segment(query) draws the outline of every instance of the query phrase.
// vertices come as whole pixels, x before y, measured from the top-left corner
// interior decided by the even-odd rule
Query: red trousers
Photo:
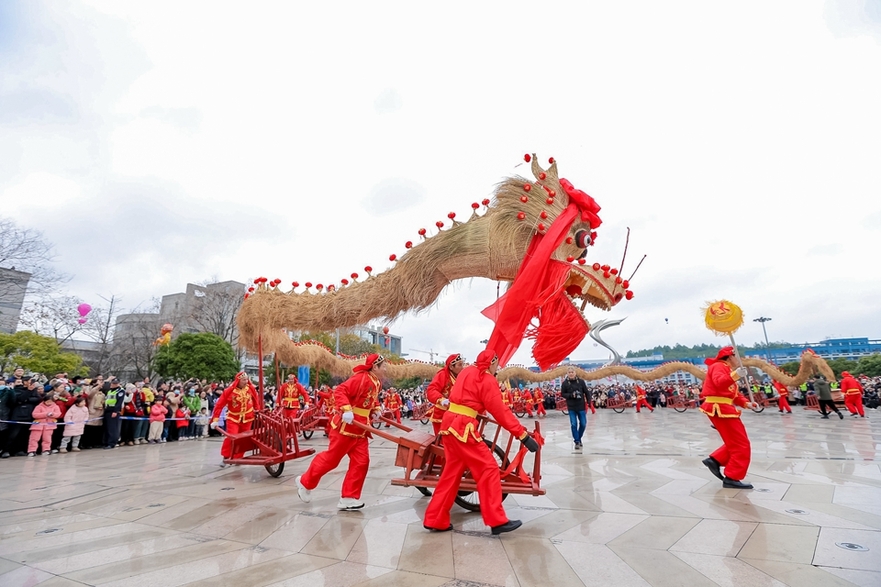
[[[792,412],[791,407],[786,396],[782,395],[778,398],[778,407],[780,412],[786,411],[790,413]]]
[[[653,412],[653,408],[651,406],[647,401],[645,398],[639,398],[637,401],[636,406],[636,410],[638,414],[640,411],[641,406],[643,406],[647,408],[651,411]]]
[[[320,453],[314,458],[306,472],[301,476],[301,483],[308,489],[314,489],[324,475],[337,467],[344,456],[349,456],[349,464],[342,486],[341,497],[359,499],[369,466],[368,438],[364,437],[357,438],[344,435],[332,428],[329,435],[329,444],[328,449]]]
[[[502,495],[499,466],[486,444],[469,437],[466,444],[453,437],[449,436],[444,439],[445,464],[439,480],[425,513],[424,526],[444,531],[450,524],[450,511],[458,492],[464,471],[468,469],[476,481],[483,520],[490,527],[504,524],[509,521],[502,505]]]
[[[857,413],[861,416],[865,416],[862,398],[861,394],[856,393],[854,394],[849,394],[845,395],[845,404],[848,410],[852,415]]]
[[[298,417],[300,409],[296,408],[283,408],[283,415],[285,418],[289,418],[293,419]]]
[[[589,405],[589,410],[590,408],[592,414],[596,414],[596,409],[593,401],[590,401],[588,405]]]
[[[751,446],[744,425],[739,417],[728,418],[708,417],[719,433],[724,444],[710,455],[724,468],[724,475],[732,480],[741,481],[746,475],[751,460]]]
[[[537,402],[536,405],[536,415],[541,416],[543,415],[546,416],[546,411],[543,402]]]
[[[441,427],[442,422],[431,422],[432,424],[435,436],[439,435],[439,434]]]
[[[253,422],[243,423],[234,422],[230,420],[226,420],[226,431],[231,434],[236,434],[250,430]],[[232,446],[232,439],[225,437],[221,449],[221,455],[225,458],[230,459],[228,458],[238,459],[244,457],[244,451],[235,454],[231,454]]]
[[[401,423],[401,409],[395,409],[390,411],[392,412],[392,418],[388,418],[397,422],[397,423]],[[390,425],[386,423],[386,427],[390,427]]]

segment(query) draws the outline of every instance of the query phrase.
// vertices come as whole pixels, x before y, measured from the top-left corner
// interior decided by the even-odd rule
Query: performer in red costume
[[[788,399],[789,392],[787,387],[780,382],[773,380],[772,385],[777,391],[779,395],[778,402],[778,406],[780,414],[785,413],[791,414],[792,412]]]
[[[730,346],[721,349],[715,359],[706,359],[708,370],[700,396],[703,401],[700,410],[709,416],[711,423],[719,433],[724,444],[702,462],[713,474],[721,480],[724,488],[753,489],[752,485],[742,481],[748,470],[751,454],[750,442],[736,406],[747,408],[754,406],[739,392],[736,381],[746,375],[746,367],[737,367],[734,349]],[[721,466],[725,468],[723,477]]]
[[[447,410],[450,392],[459,374],[465,366],[465,362],[460,354],[452,354],[445,360],[445,366],[434,377],[426,389],[426,398],[433,406],[430,413],[430,420],[433,426],[435,436],[439,434],[442,420]]]
[[[310,403],[310,399],[304,387],[298,381],[295,374],[289,374],[286,382],[279,388],[276,405],[282,408],[284,416],[294,418],[298,416],[300,409]]]
[[[401,423],[401,415],[402,401],[400,396],[394,389],[390,389],[385,397],[385,409],[391,411],[393,418],[397,423]],[[386,423],[386,427],[390,427],[390,425]]]
[[[427,530],[445,531],[452,530],[450,511],[456,496],[464,472],[467,468],[476,481],[483,519],[494,535],[514,530],[522,525],[519,520],[508,520],[503,507],[499,466],[488,447],[477,433],[479,413],[487,412],[503,427],[520,440],[527,449],[535,453],[539,448],[538,444],[502,402],[495,377],[498,366],[498,358],[493,350],[484,350],[478,355],[475,365],[465,368],[457,379],[450,393],[450,403],[442,423],[440,434],[445,436],[444,446],[446,463],[433,495],[425,513],[424,526]]]
[[[845,371],[842,374],[842,379],[840,384],[840,388],[844,396],[846,406],[849,412],[854,416],[858,415],[865,418],[865,414],[862,399],[863,387],[849,372]]]
[[[327,385],[323,385],[318,392],[318,405],[320,410],[323,406],[324,413],[327,417],[324,434],[325,438],[329,435],[331,419],[335,410],[335,405],[334,392],[329,389]]]
[[[546,411],[544,405],[544,396],[543,392],[540,387],[536,387],[533,396],[535,403],[536,415],[539,417],[546,416]]]
[[[315,488],[325,474],[337,467],[344,456],[349,456],[349,465],[343,482],[338,509],[349,510],[363,508],[364,504],[360,499],[362,489],[369,465],[368,437],[366,431],[354,425],[355,421],[368,426],[371,412],[381,410],[377,399],[382,386],[381,380],[386,370],[386,360],[379,354],[370,354],[364,364],[354,367],[354,375],[335,388],[334,395],[338,411],[333,415],[328,449],[318,454],[303,475],[296,478],[299,499],[307,503],[311,501],[311,490]]]
[[[523,402],[529,418],[533,418],[533,402],[534,402],[532,394],[527,388],[521,392],[521,397]]]
[[[647,394],[645,390],[638,385],[636,385],[637,398],[636,407],[636,412],[640,413],[641,406],[648,408],[651,412],[655,411],[647,401],[646,396]]]
[[[227,407],[225,431],[231,434],[236,434],[250,430],[255,417],[256,408],[259,404],[259,397],[256,389],[245,372],[238,373],[230,386],[225,389],[215,404],[211,426],[215,429],[221,413],[224,407]],[[244,457],[244,452],[231,454],[232,439],[225,437],[221,449],[221,455],[226,459],[238,459]]]

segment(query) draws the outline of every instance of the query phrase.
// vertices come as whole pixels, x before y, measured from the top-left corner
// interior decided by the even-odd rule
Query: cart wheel
[[[378,418],[380,418],[380,414],[375,414],[371,416],[371,422],[370,420],[371,425],[374,429],[378,429],[382,426],[382,421]]]
[[[674,408],[677,412],[682,413],[686,412],[688,408],[687,404],[683,402],[678,403],[674,404]]]
[[[423,418],[421,419],[420,420],[421,424],[426,425],[429,423],[429,419],[427,418]]]
[[[475,491],[459,491],[455,499],[455,503],[464,509],[474,512],[480,512],[479,494]],[[484,439],[485,444],[492,450],[501,470],[508,467],[509,463],[505,456],[505,451],[498,445],[493,446],[491,441]],[[502,493],[502,502],[506,499],[508,493]]]
[[[619,404],[614,406],[613,409],[616,413],[623,413],[626,408],[626,402],[622,402]]]
[[[269,439],[269,444],[275,448],[279,453],[283,454],[286,452],[285,448],[282,444],[281,439],[277,432],[271,431]],[[278,463],[270,465],[269,464],[265,465],[265,468],[270,475],[277,478],[281,475],[284,469],[285,464],[283,461]]]
[[[561,411],[563,415],[568,415],[569,413],[567,408],[565,408],[561,410]]]
[[[753,413],[760,413],[764,411],[765,407],[764,403],[758,402],[757,403],[757,407],[752,408]]]
[[[308,430],[304,430],[302,431],[303,437],[305,440],[310,440],[314,432],[314,430],[310,429]]]
[[[432,496],[432,492],[428,488],[417,486],[416,488],[423,496],[430,497]]]
[[[521,418],[525,417],[526,413],[525,409],[524,411],[520,411],[514,412],[517,417],[520,418]]]

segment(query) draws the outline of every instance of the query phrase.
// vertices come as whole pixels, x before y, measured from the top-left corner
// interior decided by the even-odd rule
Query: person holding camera
[[[586,409],[586,399],[589,393],[585,381],[577,377],[575,367],[569,367],[567,370],[567,375],[562,384],[561,389],[561,395],[566,399],[567,407],[569,414],[570,424],[576,450],[582,450],[583,447],[582,440],[586,427],[587,418]]]

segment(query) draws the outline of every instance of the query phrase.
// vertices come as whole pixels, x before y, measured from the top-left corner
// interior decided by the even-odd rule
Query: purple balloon
[[[89,304],[85,303],[82,303],[78,305],[77,310],[81,317],[85,317],[91,310],[92,308]]]
[[[86,323],[86,318],[80,318],[79,320],[78,318],[78,323],[81,325]]]

